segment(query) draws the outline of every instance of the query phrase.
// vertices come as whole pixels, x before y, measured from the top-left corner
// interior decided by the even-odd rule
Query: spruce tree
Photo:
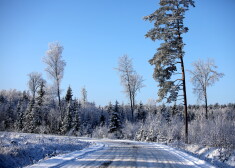
[[[74,132],[76,133],[77,136],[78,131],[80,131],[81,124],[80,119],[80,113],[81,105],[76,99],[73,104],[73,114],[74,114],[72,127],[74,128]]]
[[[42,108],[43,107],[39,106],[36,102],[33,108],[32,113],[32,114],[34,118],[33,124],[35,129],[39,126],[42,125]]]
[[[153,58],[149,60],[150,64],[155,66],[153,77],[159,84],[159,88],[158,94],[159,98],[158,101],[161,101],[165,98],[167,98],[167,102],[169,103],[177,100],[178,94],[181,89],[183,92],[182,94],[184,102],[185,126],[185,138],[186,144],[188,141],[188,123],[187,104],[186,89],[185,76],[184,63],[183,59],[185,54],[183,50],[184,44],[183,40],[182,35],[188,31],[188,28],[184,26],[183,22],[185,13],[189,8],[189,6],[194,6],[194,0],[160,0],[160,8],[153,13],[148,16],[144,17],[144,19],[154,23],[154,28],[148,31],[145,36],[153,40],[153,41],[158,40],[162,41],[162,42],[156,53]],[[172,74],[176,76],[174,79],[172,76]],[[177,75],[182,75],[178,77]],[[180,70],[177,69],[180,68]]]
[[[168,109],[165,104],[163,104],[160,109],[162,117],[165,119],[168,124],[170,123],[171,119],[170,111]]]
[[[24,125],[23,132],[26,132],[33,133],[35,128],[34,126],[35,126],[34,114],[34,110],[33,109],[35,104],[34,100],[31,100],[30,103],[29,103],[24,116],[24,123],[23,121]]]
[[[66,134],[72,127],[72,119],[71,110],[72,112],[71,106],[71,102],[69,102],[66,109],[66,114],[63,120],[62,125],[61,132],[62,134]]]
[[[99,124],[100,122],[100,126],[104,126],[105,124],[106,119],[103,113],[102,113],[100,117]]]
[[[107,111],[109,115],[111,115],[113,108],[113,106],[111,102],[109,102],[109,105],[107,107]]]
[[[0,97],[0,105],[3,104],[4,104],[5,100],[4,96],[1,94]]]
[[[143,121],[144,122],[146,118],[146,112],[142,103],[141,101],[137,110],[137,120]]]
[[[45,86],[45,82],[43,80],[40,84],[40,85],[39,89],[37,93],[38,93],[38,97],[36,98],[37,104],[41,107],[43,105],[44,101],[45,93],[45,88],[44,90]]]
[[[120,132],[121,132],[121,123],[119,113],[119,103],[116,101],[114,108],[112,111],[110,120],[110,124],[109,128],[110,128],[109,132],[112,133],[117,132],[115,133]]]
[[[11,129],[15,128],[14,127],[14,121],[15,123],[14,114],[13,106],[11,102],[10,101],[6,112],[6,119],[5,124],[6,128]]]
[[[16,112],[17,116],[16,127],[15,125],[16,129],[16,130],[21,131],[23,128],[23,117],[24,115],[22,105],[22,99],[20,99],[17,105]]]
[[[25,91],[23,91],[23,96],[22,94],[23,100],[24,101],[28,103],[30,99],[29,97],[29,93]]]
[[[67,90],[67,92],[65,98],[65,99],[67,103],[72,100],[72,96],[73,96],[71,87],[69,86]]]

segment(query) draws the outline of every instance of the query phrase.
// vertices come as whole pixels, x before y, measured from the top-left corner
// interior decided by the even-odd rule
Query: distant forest
[[[66,96],[61,101],[61,110],[58,106],[58,104],[53,95],[45,91],[43,86],[37,93],[34,100],[29,92],[24,92],[13,90],[4,90],[0,91],[0,131],[13,131],[33,133],[53,134],[64,135],[85,136],[101,138],[109,138],[130,139],[134,140],[159,142],[184,141],[184,125],[183,106],[177,105],[170,106],[166,105],[156,106],[155,101],[150,101],[145,105],[141,103],[137,104],[134,111],[134,117],[133,119],[130,105],[120,104],[116,101],[103,107],[98,107],[93,103],[89,102],[85,99],[81,100],[73,99],[72,90],[69,86]],[[205,107],[197,105],[189,105],[189,142],[193,143],[230,148],[235,148],[235,134],[231,134],[235,129],[234,121],[235,119],[235,104],[231,104],[223,105],[216,104],[208,106],[208,119],[205,118]]]

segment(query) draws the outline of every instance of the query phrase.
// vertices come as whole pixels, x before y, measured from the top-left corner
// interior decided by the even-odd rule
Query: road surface
[[[64,155],[58,156],[47,160],[41,161],[34,165],[28,167],[33,168],[44,168],[48,167],[55,168],[137,168],[142,168],[146,167],[153,168],[215,168],[204,161],[165,145],[153,143],[144,143],[132,141],[120,140],[90,140],[97,144],[89,148]]]

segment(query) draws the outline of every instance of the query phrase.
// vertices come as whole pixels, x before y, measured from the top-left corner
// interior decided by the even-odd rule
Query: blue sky
[[[94,0],[42,0],[38,1],[26,0],[0,0],[0,74],[1,78],[0,89],[7,89],[28,90],[27,86],[28,74],[34,71],[42,73],[44,78],[50,83],[44,70],[46,66],[42,61],[48,46],[48,42],[59,41],[64,47],[63,57],[67,64],[62,82],[63,96],[69,85],[71,86],[75,97],[81,98],[80,89],[85,86],[88,92],[88,100],[96,102],[97,105],[104,105],[111,101],[117,100],[121,103],[128,103],[128,98],[123,94],[118,73],[114,69],[118,63],[118,58],[124,54],[129,55],[133,60],[134,67],[138,73],[144,77],[146,87],[141,90],[137,97],[138,103],[141,99],[145,104],[148,99],[157,99],[157,83],[152,79],[153,68],[148,62],[155,52],[160,43],[144,38],[145,33],[154,26],[151,23],[143,21],[143,17],[155,11],[158,7],[158,0],[102,0],[98,1]],[[186,69],[191,69],[191,63],[199,59],[214,58],[216,64],[219,72],[223,72],[225,76],[213,86],[209,88],[208,97],[209,104],[218,102],[222,104],[231,102],[235,104],[235,91],[234,87],[235,79],[234,71],[235,55],[234,49],[235,29],[235,0],[196,0],[196,8],[190,8],[186,16],[185,25],[189,27],[189,32],[184,35],[185,49],[185,65]],[[189,81],[189,74],[186,74],[187,81],[188,100],[189,104],[196,104],[196,97],[192,92],[192,86]]]

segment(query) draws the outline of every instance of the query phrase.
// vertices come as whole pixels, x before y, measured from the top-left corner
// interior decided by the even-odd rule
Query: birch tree
[[[119,58],[119,64],[118,68],[115,68],[119,71],[120,75],[121,83],[122,84],[124,88],[124,92],[125,92],[130,101],[131,110],[132,120],[134,119],[135,101],[136,96],[138,91],[140,91],[141,88],[145,86],[143,84],[143,80],[142,76],[138,75],[134,69],[133,70],[132,60],[126,55],[123,56]]]
[[[37,91],[40,86],[40,84],[43,83],[41,82],[45,80],[42,79],[42,75],[41,74],[36,72],[31,72],[33,73],[28,74],[29,78],[28,84],[30,92],[31,92],[33,99],[33,100],[35,99],[35,95]]]
[[[182,90],[182,97],[184,106],[185,122],[185,138],[186,144],[188,141],[188,120],[187,105],[186,86],[185,77],[184,62],[184,58],[183,60],[185,54],[183,50],[184,44],[183,40],[182,35],[188,31],[188,28],[184,26],[184,17],[185,13],[189,8],[190,6],[194,6],[194,0],[160,0],[160,7],[153,13],[149,15],[144,17],[144,19],[154,23],[154,28],[148,31],[145,37],[150,39],[154,41],[158,40],[162,42],[156,52],[153,58],[149,60],[150,64],[155,66],[153,75],[154,79],[158,82],[159,89],[158,94],[159,98],[158,101],[161,101],[166,98],[168,103],[174,102],[178,100],[180,90]],[[176,77],[172,77],[176,75]]]
[[[81,89],[82,101],[83,105],[85,105],[87,101],[87,91],[85,87],[85,86]]]
[[[60,112],[61,110],[61,100],[60,96],[61,92],[60,87],[61,81],[63,77],[64,71],[64,67],[66,66],[66,62],[62,59],[63,46],[58,42],[51,42],[53,43],[49,43],[49,49],[47,50],[46,55],[43,60],[47,67],[45,70],[49,75],[50,78],[52,78],[54,83],[56,87],[56,91],[58,99]]]
[[[209,59],[205,62],[199,59],[200,60],[196,61],[192,64],[193,68],[194,69],[189,71],[191,75],[191,81],[194,86],[193,91],[198,97],[198,100],[200,100],[204,101],[205,105],[205,112],[206,110],[205,116],[207,120],[208,118],[208,102],[207,89],[210,85],[211,86],[217,81],[225,75],[216,71],[217,67],[212,59]]]

